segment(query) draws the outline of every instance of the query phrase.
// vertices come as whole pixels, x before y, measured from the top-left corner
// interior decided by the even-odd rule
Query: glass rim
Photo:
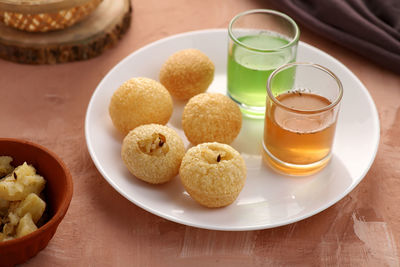
[[[314,114],[330,110],[339,104],[343,96],[343,86],[340,80],[332,71],[325,67],[321,65],[313,63],[307,62],[292,62],[294,63],[289,63],[281,66],[272,72],[268,79],[267,84],[267,93],[269,98],[278,106],[286,110],[293,112],[307,114]],[[282,103],[273,95],[271,87],[271,83],[274,76],[282,70],[286,69],[294,66],[304,66],[316,68],[326,73],[332,77],[336,82],[338,86],[339,92],[334,101],[330,102],[332,103],[320,109],[306,110],[298,109],[287,106]]]
[[[279,51],[286,48],[291,47],[296,44],[299,40],[300,32],[299,28],[295,21],[292,18],[285,14],[275,10],[267,9],[252,9],[254,10],[250,10],[242,12],[233,17],[229,24],[228,29],[228,33],[231,39],[237,44],[247,49],[259,52],[272,52]],[[295,30],[295,34],[294,38],[291,39],[289,43],[285,45],[278,48],[272,49],[261,49],[253,47],[250,46],[238,40],[232,31],[232,27],[233,25],[240,17],[251,14],[257,14],[255,13],[262,14],[270,14],[275,15],[287,20],[294,28]]]

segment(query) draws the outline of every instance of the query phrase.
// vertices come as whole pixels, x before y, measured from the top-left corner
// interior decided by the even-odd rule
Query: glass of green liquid
[[[244,115],[263,118],[265,113],[266,93],[266,86],[268,78],[273,71],[282,65],[295,61],[296,57],[297,47],[300,34],[299,29],[295,21],[288,16],[277,11],[264,9],[248,10],[237,15],[231,20],[228,29],[229,38],[227,80],[228,94],[240,107]],[[293,81],[294,69],[292,73],[287,73],[287,76],[281,77],[280,82],[288,88]]]

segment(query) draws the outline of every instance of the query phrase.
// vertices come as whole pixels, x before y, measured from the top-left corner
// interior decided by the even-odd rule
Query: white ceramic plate
[[[86,115],[85,130],[87,145],[91,156],[97,168],[107,181],[121,194],[133,203],[154,214],[178,223],[207,229],[240,231],[271,228],[292,223],[309,217],[331,206],[348,194],[363,178],[369,169],[375,157],[379,141],[379,122],[376,108],[368,91],[353,73],[337,60],[318,49],[304,43],[299,44],[297,60],[318,63],[329,68],[341,79],[344,87],[344,94],[337,126],[332,159],[326,168],[313,176],[297,178],[277,174],[262,162],[261,153],[261,139],[263,131],[263,120],[244,119],[242,130],[232,146],[240,152],[245,159],[248,170],[247,180],[244,188],[235,202],[228,207],[217,209],[207,209],[197,204],[185,191],[178,177],[166,184],[158,186],[149,185],[133,177],[124,166],[120,156],[122,137],[114,128],[108,114],[108,105],[113,92],[125,81],[133,77],[143,76],[157,80],[160,66],[173,52],[188,48],[196,48],[208,55],[215,64],[215,78],[208,91],[226,93],[227,31],[218,29],[192,32],[171,36],[148,45],[131,54],[114,67],[99,84],[90,101]],[[185,104],[175,101],[173,114],[168,125],[178,131],[185,143],[186,147],[190,146],[181,128],[181,114]]]

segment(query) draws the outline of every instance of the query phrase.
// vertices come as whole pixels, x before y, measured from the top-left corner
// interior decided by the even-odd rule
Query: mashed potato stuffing
[[[11,164],[13,159],[8,156],[0,156],[0,241],[5,241],[24,236],[36,230],[40,224],[41,219],[46,207],[46,203],[39,196],[44,188],[46,182],[44,178],[36,173],[36,169],[32,166],[25,163],[15,168]]]

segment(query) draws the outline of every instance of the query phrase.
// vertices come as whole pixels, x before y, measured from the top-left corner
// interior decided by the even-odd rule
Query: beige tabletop
[[[378,109],[381,127],[381,139],[376,159],[363,181],[348,195],[332,207],[312,217],[293,224],[273,229],[241,232],[223,232],[197,229],[165,220],[139,208],[124,198],[107,183],[96,169],[87,150],[84,135],[84,121],[86,109],[91,95],[102,78],[116,63],[140,47],[164,37],[183,32],[212,28],[226,28],[229,20],[238,12],[255,8],[280,8],[259,0],[206,0],[198,1],[176,0],[167,1],[151,0],[134,0],[132,25],[127,34],[117,46],[92,60],[68,64],[39,66],[22,65],[0,60],[0,136],[27,139],[45,146],[58,154],[70,169],[74,182],[74,194],[68,213],[48,246],[34,258],[27,262],[27,266],[254,266],[400,266],[400,211],[399,206],[400,182],[400,76],[380,67],[344,48],[311,32],[300,23],[302,40],[334,56],[355,73],[368,89]]]

